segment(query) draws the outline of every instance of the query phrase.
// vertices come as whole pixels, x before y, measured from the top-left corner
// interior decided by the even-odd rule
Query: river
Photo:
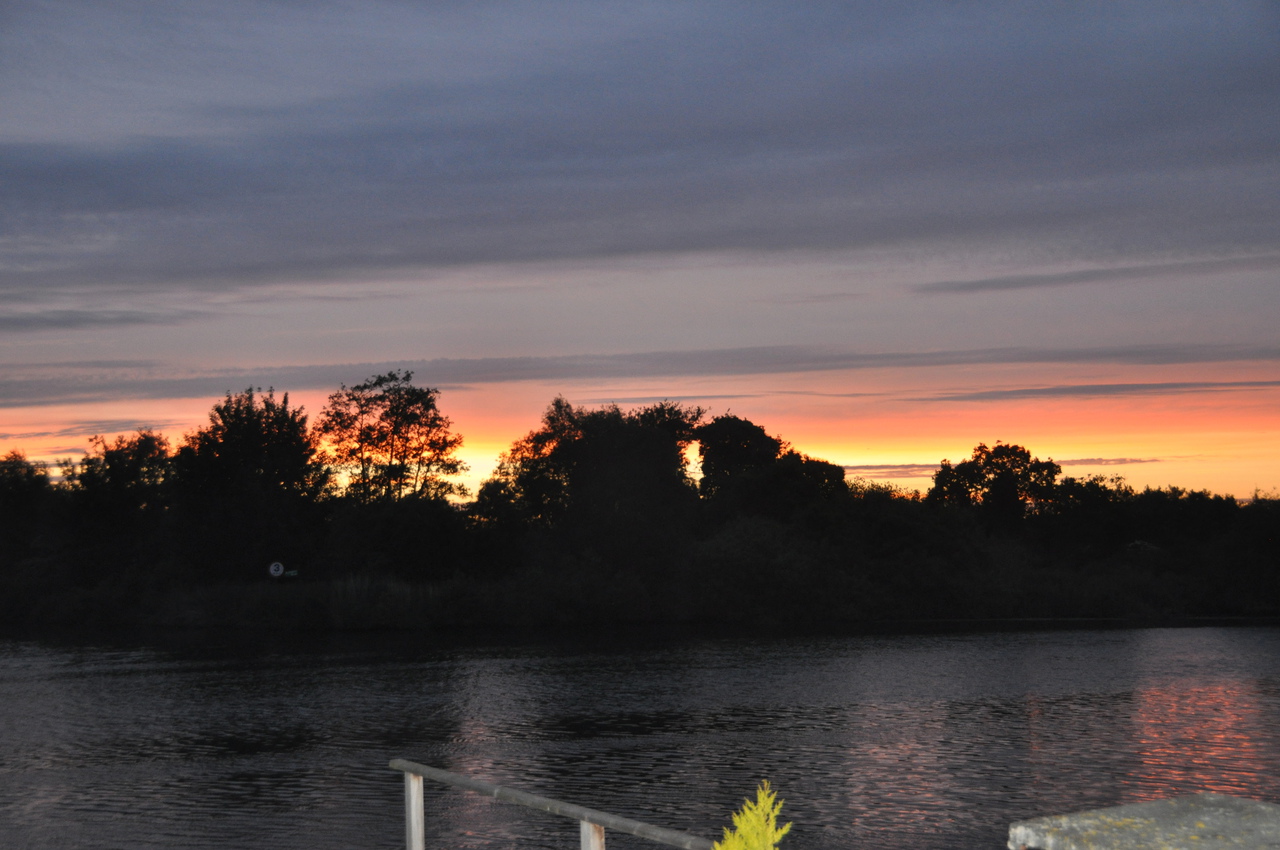
[[[262,638],[192,635],[103,640],[0,640],[0,848],[177,848],[309,850],[403,847],[402,780],[385,763],[401,757],[712,838],[762,777],[778,790],[794,828],[781,849],[834,848],[1000,848],[1012,820],[1207,790],[1280,802],[1280,628],[1190,628],[751,639],[645,635],[439,637],[426,634]],[[576,823],[427,784],[428,846],[459,848],[577,846]],[[610,832],[610,847],[657,847]]]

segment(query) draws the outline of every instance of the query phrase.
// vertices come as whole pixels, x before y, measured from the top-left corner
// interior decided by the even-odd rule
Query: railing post
[[[686,833],[656,826],[616,815],[502,786],[403,759],[390,760],[388,768],[404,774],[406,793],[406,850],[425,850],[423,784],[424,779],[476,792],[495,799],[579,821],[582,850],[604,850],[604,832],[606,828],[684,850],[715,850],[714,842]]]
[[[423,776],[406,771],[404,772],[405,796],[406,850],[425,850],[424,808],[423,789]]]
[[[604,835],[605,831],[603,826],[584,820],[580,822],[581,850],[605,850],[605,840]]]

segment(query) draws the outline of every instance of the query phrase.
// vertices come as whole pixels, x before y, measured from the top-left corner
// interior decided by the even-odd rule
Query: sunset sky
[[[328,393],[394,367],[411,369],[464,436],[472,482],[488,476],[499,452],[532,428],[557,393],[582,406],[675,399],[752,419],[804,452],[921,490],[941,458],[963,459],[978,442],[1018,442],[1073,475],[1120,474],[1137,487],[1175,485],[1237,495],[1280,491],[1280,3],[1258,2],[898,3],[612,2],[32,2],[0,7],[0,447],[47,459],[82,453],[90,436],[154,427],[180,439],[226,391],[273,386],[317,414]]]

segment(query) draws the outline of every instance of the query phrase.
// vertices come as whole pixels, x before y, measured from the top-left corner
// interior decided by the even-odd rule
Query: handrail
[[[604,850],[604,829],[608,828],[685,850],[713,850],[714,842],[684,832],[655,826],[638,821],[514,789],[507,788],[469,777],[402,759],[393,759],[388,767],[404,773],[406,800],[406,850],[425,850],[423,794],[422,778],[477,792],[507,802],[579,820],[583,850]]]

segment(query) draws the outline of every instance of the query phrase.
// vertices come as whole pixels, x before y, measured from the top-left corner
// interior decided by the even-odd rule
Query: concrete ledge
[[[1280,805],[1212,793],[1194,795],[1011,823],[1008,844],[1009,850],[1246,850],[1280,850]]]

